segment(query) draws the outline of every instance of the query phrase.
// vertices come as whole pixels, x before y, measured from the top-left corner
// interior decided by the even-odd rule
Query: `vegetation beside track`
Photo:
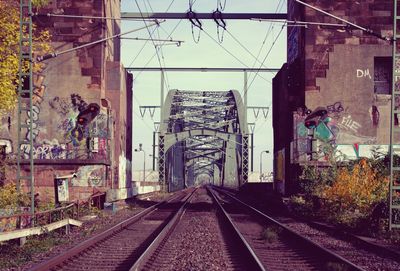
[[[352,232],[369,236],[389,239],[396,244],[400,244],[400,232],[396,231],[388,232],[389,202],[389,157],[383,154],[378,150],[374,150],[372,158],[362,158],[352,161],[340,162],[333,159],[328,159],[329,163],[325,166],[304,166],[299,180],[298,193],[292,196],[289,201],[289,207],[292,212],[303,217],[322,220],[336,225]]]

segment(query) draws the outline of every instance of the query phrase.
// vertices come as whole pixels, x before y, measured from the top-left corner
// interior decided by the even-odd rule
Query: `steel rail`
[[[148,247],[142,254],[135,263],[129,270],[132,271],[142,270],[143,266],[147,263],[157,249],[164,240],[169,237],[174,230],[185,213],[187,209],[187,204],[190,203],[194,195],[198,188],[196,188],[192,193],[187,196],[183,204],[174,216],[158,235]]]
[[[362,248],[367,250],[373,253],[380,254],[384,253],[386,255],[384,256],[396,261],[400,261],[400,252],[382,245],[372,242],[361,236],[345,231],[340,231],[329,225],[295,216],[294,215],[294,219],[295,219],[312,227],[320,231],[327,233],[327,234],[337,238],[339,236],[340,238],[353,243],[362,245]],[[230,195],[234,197],[234,193],[226,188],[215,187],[216,190],[221,190],[225,193]]]
[[[121,222],[107,230],[92,237],[87,240],[80,243],[72,248],[61,254],[37,265],[32,267],[30,270],[33,271],[46,271],[52,269],[71,258],[79,254],[85,250],[106,239],[116,233],[119,232],[131,224],[135,223],[141,219],[145,216],[153,212],[159,207],[164,204],[172,201],[179,198],[180,194],[172,196],[164,201],[160,202],[145,209],[132,217],[125,220]]]
[[[219,209],[223,215],[224,219],[228,222],[229,226],[232,228],[234,233],[235,233],[242,243],[249,255],[251,260],[253,261],[256,268],[263,271],[267,270],[263,265],[262,263],[252,248],[241,233],[234,223],[232,219],[229,215],[225,210],[211,188],[208,185],[207,189],[210,193],[217,204]]]
[[[361,267],[356,265],[338,254],[327,249],[313,241],[303,236],[271,217],[265,214],[237,198],[220,188],[214,186],[213,188],[219,192],[222,193],[248,209],[259,216],[265,219],[283,229],[287,233],[294,238],[304,243],[309,245],[315,249],[321,252],[330,258],[332,258],[341,263],[349,267],[351,269],[349,270],[367,271]]]

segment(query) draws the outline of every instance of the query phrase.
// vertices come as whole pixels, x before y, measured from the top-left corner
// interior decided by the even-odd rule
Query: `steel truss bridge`
[[[207,175],[214,184],[227,187],[238,187],[248,181],[249,163],[249,136],[245,109],[239,92],[235,90],[225,91],[192,91],[170,90],[162,107],[158,146],[159,152],[158,162],[159,180],[168,191],[175,191],[194,184],[201,175]]]

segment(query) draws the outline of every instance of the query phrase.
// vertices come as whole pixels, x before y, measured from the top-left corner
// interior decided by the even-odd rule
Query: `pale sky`
[[[173,29],[177,26],[171,37],[176,40],[184,41],[180,47],[173,45],[164,45],[159,53],[162,67],[250,67],[260,68],[261,62],[266,58],[263,67],[274,68],[280,68],[286,61],[286,28],[282,28],[282,24],[278,23],[238,20],[227,20],[227,30],[223,36],[222,46],[226,48],[233,56],[226,52],[218,43],[217,28],[214,21],[202,21],[203,28],[215,41],[210,38],[206,33],[202,32],[198,43],[194,42],[190,22],[186,20],[169,20],[161,24],[153,33],[154,27],[149,28],[153,39],[166,39]],[[272,172],[273,133],[272,126],[272,79],[275,74],[271,73],[259,73],[263,78],[257,76],[253,82],[254,73],[249,73],[248,106],[269,106],[270,110],[266,121],[261,112],[257,120],[254,116],[252,110],[248,110],[248,122],[256,122],[255,130],[254,171],[259,173],[259,161],[260,151],[269,150],[270,154],[263,154],[263,172]],[[153,122],[159,120],[160,113],[157,109],[153,120],[148,113],[143,119],[140,115],[139,106],[160,105],[160,72],[135,72],[134,77],[134,149],[141,142],[146,153],[146,168],[150,169],[153,161],[149,156],[152,152],[152,136],[154,128]],[[208,73],[168,72],[167,77],[168,89],[195,90],[225,90],[236,89],[243,93],[243,73]],[[153,41],[122,40],[122,61],[125,67],[160,67],[157,55],[148,63],[156,52]],[[226,6],[223,12],[238,13],[271,13],[277,11],[286,12],[287,0],[254,0],[250,1],[236,0],[226,0]],[[186,12],[189,7],[188,0],[136,0],[142,12],[165,12],[172,2],[169,12]],[[213,12],[217,6],[217,0],[197,0],[192,7],[195,12]],[[122,0],[122,12],[140,12],[134,0]],[[143,170],[143,153],[133,152],[133,170]],[[134,22],[122,21],[122,32],[145,26],[143,21]],[[149,32],[145,29],[128,35],[127,37],[149,38]],[[235,38],[249,51],[254,55],[252,56],[237,42]],[[196,27],[194,30],[196,39],[199,31]],[[266,40],[260,54],[259,52],[264,40]],[[259,54],[257,62],[254,57]],[[143,51],[139,52],[144,45]]]

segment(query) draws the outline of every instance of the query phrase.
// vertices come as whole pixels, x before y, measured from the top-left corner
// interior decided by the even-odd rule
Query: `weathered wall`
[[[360,30],[353,29],[345,31],[336,28],[320,26],[308,26],[304,32],[305,46],[305,67],[306,73],[305,90],[320,90],[321,86],[317,85],[317,78],[326,77],[326,70],[330,68],[330,53],[335,50],[334,45],[338,44],[353,45],[380,45],[381,48],[390,47],[390,43],[367,34]],[[381,35],[391,35],[392,31],[392,17],[393,1],[383,0],[358,1],[344,0],[332,1],[326,0],[308,0],[304,2],[322,9],[335,15],[359,25],[366,27]],[[306,21],[313,22],[336,23],[340,23],[339,21],[307,7],[301,7],[302,18]]]
[[[316,83],[320,87],[320,91],[309,91],[306,95],[306,105],[310,108],[333,105],[331,112],[332,120],[336,121],[336,131],[335,135],[337,144],[351,144],[355,143],[364,144],[387,144],[389,140],[390,110],[390,95],[380,94],[374,94],[374,57],[378,57],[391,56],[391,50],[390,46],[375,45],[335,45],[333,52],[329,53],[330,64],[325,78],[317,78]],[[340,104],[343,110],[337,110]],[[345,59],[351,59],[351,61],[342,61]]]
[[[356,29],[346,30],[321,26],[308,26],[299,39],[302,43],[291,43],[289,47],[291,52],[297,51],[291,47],[299,48],[297,56],[304,59],[305,70],[304,74],[305,82],[304,86],[305,98],[303,112],[295,114],[294,122],[296,151],[292,155],[303,161],[310,158],[298,153],[312,148],[307,140],[308,131],[302,124],[306,116],[304,109],[314,110],[318,107],[325,107],[328,111],[328,117],[318,125],[315,131],[315,136],[318,140],[318,151],[321,152],[324,144],[336,144],[339,149],[349,156],[358,157],[358,145],[387,145],[389,141],[390,109],[390,93],[383,93],[378,89],[376,81],[383,80],[390,81],[390,71],[380,72],[375,58],[391,56],[391,47],[390,43]],[[342,1],[305,1],[308,3],[340,17],[369,28],[378,34],[390,36],[392,27],[392,1],[370,1],[366,2]],[[306,7],[297,7],[290,17],[313,22],[338,23],[338,21]]]
[[[94,189],[107,192],[110,188],[121,189],[131,189],[132,110],[131,105],[132,90],[120,62],[120,49],[119,42],[108,41],[55,57],[46,61],[45,69],[34,77],[34,130],[35,186],[41,197],[47,197],[53,186],[55,176],[68,175],[73,172],[77,174],[77,178],[70,178],[69,183],[71,200],[87,198]],[[89,19],[39,16],[35,21],[39,27],[50,29],[53,49],[58,52],[120,33],[119,21],[111,20]],[[43,14],[52,13],[69,15],[118,17],[120,10],[120,0],[63,0],[61,1],[51,1],[48,6],[39,11]],[[6,145],[10,155],[16,155],[17,143],[17,117],[16,112],[12,117],[3,119],[0,129],[0,144]],[[29,158],[29,144],[21,147],[25,158]],[[15,178],[15,171],[11,170],[7,176]]]
[[[283,178],[286,184],[293,183],[294,176],[285,176],[279,173],[295,172],[295,165],[299,163],[308,163],[312,158],[322,163],[326,158],[325,153],[328,146],[333,146],[349,158],[355,158],[365,155],[370,155],[372,148],[380,146],[385,150],[389,141],[390,107],[390,92],[385,92],[383,85],[391,80],[391,71],[385,70],[391,54],[391,46],[389,42],[355,29],[313,25],[305,27],[288,27],[287,67],[284,67],[274,80],[273,93],[274,107],[289,103],[289,112],[274,108],[274,122],[280,125],[274,125],[275,161],[275,180]],[[392,17],[393,1],[383,0],[358,1],[344,0],[331,1],[325,0],[304,0],[309,4],[335,15],[370,29],[376,33],[390,37],[392,33]],[[339,24],[341,22],[291,0],[288,3],[288,16],[290,20]],[[304,124],[305,117],[320,106],[328,110],[328,115],[319,120],[315,129],[307,129]],[[285,152],[283,172],[279,167],[277,157],[290,146],[290,153]],[[286,127],[291,127],[291,132],[287,131]],[[314,137],[317,141],[310,141]],[[279,162],[282,165],[282,156]],[[290,158],[288,163],[288,153]]]

